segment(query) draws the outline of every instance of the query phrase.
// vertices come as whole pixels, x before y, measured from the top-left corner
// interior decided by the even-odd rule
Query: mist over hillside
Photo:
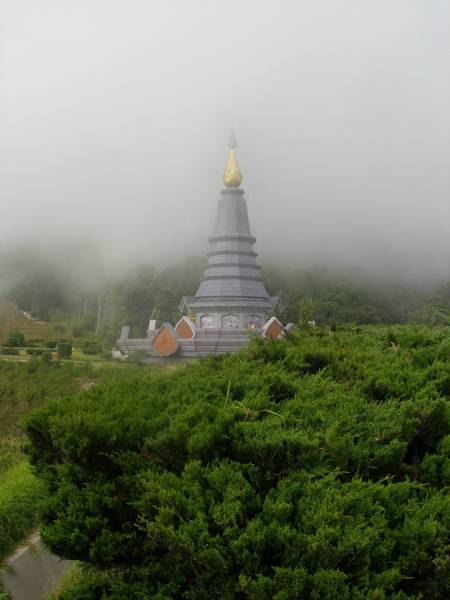
[[[359,268],[382,279],[403,278],[428,285],[449,276],[450,238],[450,181],[448,169],[450,150],[449,3],[412,0],[346,3],[345,8],[330,0],[318,3],[285,0],[282,8],[270,1],[184,2],[68,2],[16,0],[3,3],[0,72],[0,179],[2,188],[0,230],[1,252],[22,245],[49,255],[69,277],[98,280],[98,268],[112,274],[139,262],[168,266],[188,255],[204,256],[215,215],[230,128],[235,128],[239,145],[237,152],[244,179],[252,228],[263,263],[311,268],[318,265],[335,270]],[[85,249],[93,244],[102,260],[93,259]]]
[[[181,298],[196,292],[205,267],[205,256],[187,256],[174,263],[154,262],[143,260],[133,263],[130,259],[117,264],[95,244],[65,245],[61,243],[51,252],[42,247],[25,246],[0,254],[0,300],[11,302],[37,319],[60,324],[68,336],[97,334],[107,348],[113,345],[123,325],[130,325],[134,335],[145,335],[150,318],[156,318],[159,325],[164,322],[176,323],[180,316],[178,308]],[[283,322],[296,322],[306,313],[319,324],[350,323],[395,323],[416,322],[431,325],[450,325],[450,278],[411,279],[401,274],[377,274],[361,268],[347,268],[317,264],[308,266],[300,261],[281,261],[273,255],[273,262],[262,263],[264,280],[270,294],[281,296],[284,310],[281,316]]]
[[[151,0],[2,0],[0,8],[0,600],[28,593],[51,600],[187,600],[441,600],[450,598],[450,2],[446,0]]]
[[[297,320],[301,301],[314,301],[313,313],[319,322],[445,322],[449,313],[450,249],[450,124],[449,3],[404,0],[346,4],[345,9],[330,1],[310,3],[287,0],[282,8],[271,2],[153,2],[65,2],[17,0],[4,3],[0,61],[0,179],[2,188],[0,230],[0,296],[40,319],[71,322],[76,331],[95,332],[111,342],[123,324],[130,324],[138,334],[144,332],[151,313],[173,323],[181,296],[194,293],[200,279],[220,196],[230,128],[238,135],[237,157],[242,173],[250,220],[268,291],[283,298],[286,320]]]

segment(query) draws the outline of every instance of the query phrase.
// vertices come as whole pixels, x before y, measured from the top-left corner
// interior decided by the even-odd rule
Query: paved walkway
[[[41,541],[38,533],[34,533],[29,538],[26,543],[15,551],[13,555],[6,560],[6,566],[0,572],[0,579],[7,591],[11,594],[12,600],[41,600],[44,594],[48,593],[52,587],[56,584],[71,565],[71,561],[62,560],[45,549]]]

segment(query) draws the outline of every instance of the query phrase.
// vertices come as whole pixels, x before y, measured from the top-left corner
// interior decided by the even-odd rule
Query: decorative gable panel
[[[278,339],[282,335],[284,331],[284,327],[280,321],[275,317],[270,318],[265,324],[263,328],[263,337],[266,339]]]
[[[195,327],[190,319],[186,317],[182,317],[175,327],[176,332],[179,337],[185,339],[189,339],[195,336]]]
[[[158,355],[163,356],[170,356],[176,353],[179,348],[179,343],[176,332],[170,324],[164,323],[160,328],[158,332],[153,340],[152,345],[153,349]]]

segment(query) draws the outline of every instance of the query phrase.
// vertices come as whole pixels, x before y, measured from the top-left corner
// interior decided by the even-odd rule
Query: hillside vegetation
[[[101,368],[93,368],[89,363],[74,365],[69,362],[48,364],[39,359],[27,357],[25,362],[12,362],[0,358],[0,561],[12,551],[15,545],[23,540],[37,524],[38,510],[38,501],[45,493],[44,487],[31,471],[23,452],[24,434],[22,427],[22,420],[31,410],[44,405],[50,400],[57,402],[63,398],[67,399],[72,394],[98,383],[124,378],[140,369],[135,366],[106,364]]]
[[[50,338],[54,338],[58,339],[61,335],[56,325],[47,321],[42,321],[31,318],[27,318],[24,314],[16,305],[10,302],[0,300],[0,345],[7,343],[9,335],[18,330],[21,331],[29,342]]]
[[[376,327],[310,328],[280,342],[254,343],[241,354],[204,360],[170,373],[151,373],[95,387],[70,399],[52,402],[27,417],[28,453],[33,466],[48,491],[42,506],[42,536],[53,551],[62,557],[84,561],[84,575],[62,589],[59,600],[112,598],[293,600],[298,599],[373,600],[438,599],[450,596],[450,421],[450,330],[400,326]]]
[[[110,349],[117,339],[122,325],[130,325],[133,337],[145,336],[150,316],[160,324],[167,321],[173,324],[180,318],[178,307],[182,296],[195,294],[205,267],[204,258],[188,257],[179,263],[164,267],[142,263],[133,267],[107,275],[98,254],[94,248],[78,248],[76,252],[62,252],[48,257],[31,247],[14,250],[7,256],[0,254],[0,279],[3,295],[21,309],[28,311],[41,322],[23,321],[8,327],[8,331],[24,328],[25,339],[59,337],[53,334],[45,335],[45,324],[61,337],[77,341],[84,336],[95,336],[105,349]],[[282,316],[283,323],[298,322],[299,310],[323,326],[353,322],[359,324],[402,323],[415,323],[436,326],[450,324],[450,282],[445,278],[439,281],[415,282],[390,277],[372,276],[360,270],[313,268],[292,264],[274,265],[266,264],[262,273],[269,295],[281,295],[285,310]],[[5,325],[0,314],[0,344],[5,343],[4,333]]]
[[[24,539],[37,524],[37,510],[38,500],[44,495],[44,487],[30,470],[22,450],[24,439],[21,420],[29,411],[44,404],[50,399],[56,399],[79,390],[84,383],[93,379],[92,370],[85,367],[74,367],[70,364],[56,367],[37,363],[20,364],[0,360],[0,561],[13,549],[16,544]]]
[[[99,374],[88,365],[73,365],[69,363],[62,365],[46,365],[41,361],[34,360],[24,364],[0,359],[0,438],[9,436],[16,437],[22,437],[21,419],[32,409],[43,405],[47,400],[52,399],[66,397],[72,393],[80,390],[91,382],[96,382]]]

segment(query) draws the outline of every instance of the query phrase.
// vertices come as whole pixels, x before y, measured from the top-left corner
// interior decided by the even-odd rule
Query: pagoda
[[[221,192],[213,234],[209,239],[210,249],[207,255],[207,264],[197,292],[194,297],[183,297],[179,307],[182,313],[187,314],[198,329],[261,329],[268,317],[281,308],[279,297],[270,297],[265,287],[260,268],[256,261],[257,253],[253,250],[256,239],[251,233],[244,190],[240,187],[243,177],[238,165],[235,150],[237,146],[233,132],[230,138],[228,159],[223,177],[225,187]]]
[[[135,353],[141,358],[145,354],[145,362],[158,362],[170,360],[197,358],[213,354],[223,354],[238,350],[247,344],[251,336],[274,339],[284,335],[285,329],[274,313],[283,310],[279,297],[270,297],[265,287],[254,246],[256,239],[251,233],[244,190],[240,187],[242,179],[235,152],[237,145],[233,133],[230,138],[228,158],[223,178],[225,187],[221,192],[213,234],[209,239],[210,249],[207,255],[207,262],[202,279],[195,295],[183,297],[179,306],[182,316],[175,326],[165,322],[158,327],[155,319],[150,319],[146,338],[130,338],[130,327],[124,326],[113,352],[114,358],[127,358]]]

